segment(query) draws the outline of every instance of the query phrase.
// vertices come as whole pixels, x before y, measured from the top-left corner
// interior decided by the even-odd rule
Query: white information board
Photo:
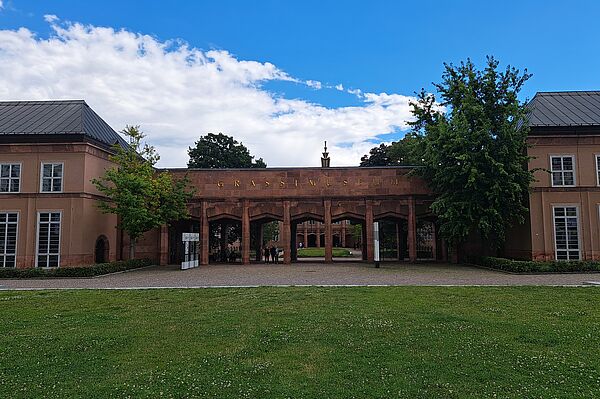
[[[184,259],[181,265],[181,269],[183,270],[191,268],[198,267],[199,265],[198,253],[197,249],[199,240],[199,233],[182,233],[182,240],[184,247]]]
[[[374,221],[373,226],[373,230],[374,250],[374,260],[377,266],[380,261],[380,257],[379,238],[379,223]]]

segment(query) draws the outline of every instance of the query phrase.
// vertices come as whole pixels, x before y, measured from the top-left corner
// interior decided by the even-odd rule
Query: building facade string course
[[[199,253],[201,265],[214,261],[215,240],[213,236],[216,227],[238,226],[240,233],[240,261],[246,264],[258,258],[264,242],[263,228],[267,222],[279,223],[279,244],[285,264],[296,261],[298,246],[319,246],[325,249],[325,262],[333,261],[333,246],[359,246],[364,260],[373,261],[373,221],[386,222],[386,237],[392,236],[396,259],[414,261],[421,258],[446,261],[448,254],[447,244],[436,235],[436,219],[429,208],[434,198],[424,181],[410,173],[411,167],[329,167],[329,156],[325,148],[321,168],[213,169],[169,169],[177,178],[187,175],[197,193],[188,205],[192,217],[146,233],[136,246],[136,256],[153,258],[162,264],[180,262],[182,255],[181,232],[200,232]],[[83,101],[0,102],[0,267],[66,267],[127,258],[129,239],[117,227],[117,216],[100,213],[96,202],[102,198],[90,181],[113,165],[109,159],[113,144],[126,145],[125,141]],[[509,232],[504,255],[518,258],[571,260],[600,259],[600,92],[537,93],[530,103],[529,168],[536,169],[535,180],[529,199],[530,214],[525,223]],[[354,234],[356,225],[361,225],[359,237]]]

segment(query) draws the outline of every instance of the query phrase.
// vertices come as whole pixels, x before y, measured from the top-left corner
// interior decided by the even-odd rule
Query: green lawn
[[[303,257],[325,257],[325,250],[323,247],[319,248],[314,248],[306,248],[298,249],[298,257],[302,258]],[[349,250],[344,248],[333,248],[332,251],[333,257],[347,257],[352,256]]]
[[[579,288],[373,287],[369,288],[285,288],[164,290],[0,292],[0,398],[39,397],[91,397],[314,398],[391,398],[493,398],[593,398],[600,394],[600,291],[596,288]]]

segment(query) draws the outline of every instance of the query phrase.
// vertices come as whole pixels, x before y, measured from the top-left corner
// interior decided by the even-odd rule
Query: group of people
[[[267,263],[278,263],[279,257],[279,252],[277,247],[275,246],[264,246],[262,250],[264,262]]]

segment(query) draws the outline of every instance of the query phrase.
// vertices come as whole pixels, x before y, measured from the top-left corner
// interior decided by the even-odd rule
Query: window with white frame
[[[18,212],[0,212],[0,267],[16,267],[16,261],[17,233],[18,229]]]
[[[38,212],[38,219],[37,253],[36,266],[39,267],[58,267],[60,260],[60,242],[61,212]]]
[[[63,189],[63,163],[42,163],[41,170],[41,192],[61,192]]]
[[[18,163],[2,163],[0,166],[0,193],[16,193],[20,191],[20,185],[21,165]]]
[[[575,161],[574,156],[570,155],[563,155],[559,156],[551,156],[551,164],[552,186],[575,186]]]
[[[574,206],[555,206],[553,210],[555,235],[555,244],[556,260],[580,260],[580,248],[578,222],[578,209]]]

